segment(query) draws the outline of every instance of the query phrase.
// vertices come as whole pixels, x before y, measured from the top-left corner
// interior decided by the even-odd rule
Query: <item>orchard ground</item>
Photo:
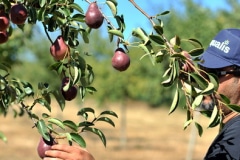
[[[218,132],[218,127],[207,129],[208,119],[202,116],[199,117],[199,122],[203,125],[204,131],[202,137],[199,137],[196,133],[195,127],[190,127],[184,131],[183,128],[183,124],[186,118],[185,113],[179,109],[169,116],[167,108],[152,108],[141,102],[126,101],[125,106],[126,110],[121,109],[122,104],[110,104],[105,107],[97,108],[97,104],[92,101],[86,101],[83,105],[79,105],[74,102],[67,102],[66,110],[63,112],[57,111],[52,113],[59,118],[77,120],[81,119],[75,115],[78,110],[78,107],[91,107],[96,108],[96,112],[100,112],[106,109],[113,110],[118,114],[119,118],[110,117],[114,120],[116,127],[114,128],[107,123],[99,122],[97,126],[104,132],[107,139],[107,147],[105,148],[100,139],[91,133],[84,133],[83,136],[87,143],[87,148],[94,156],[96,160],[143,160],[147,159],[156,160],[185,160],[187,155],[191,157],[191,160],[202,160],[210,144]],[[0,131],[3,131],[8,138],[8,143],[0,142],[0,159],[9,160],[35,160],[40,159],[37,154],[36,150],[39,139],[39,135],[36,129],[32,129],[33,124],[31,120],[27,118],[27,114],[23,117],[14,119],[10,113],[5,119],[2,115],[0,118],[1,123],[0,127]],[[189,152],[189,144],[190,138],[194,145]],[[40,108],[38,112],[42,112]]]

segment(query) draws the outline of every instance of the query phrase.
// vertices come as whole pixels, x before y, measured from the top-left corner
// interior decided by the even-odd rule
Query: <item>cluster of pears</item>
[[[0,44],[4,43],[8,41],[8,34],[7,30],[10,24],[10,20],[13,24],[20,25],[24,24],[27,18],[28,14],[27,10],[25,6],[19,3],[20,4],[15,4],[11,6],[9,13],[6,13],[5,10],[5,6],[1,4],[0,7]]]
[[[89,28],[98,29],[103,23],[104,19],[103,15],[99,9],[97,3],[95,2],[91,2],[89,6],[85,15],[85,22]],[[50,52],[54,59],[57,60],[62,60],[66,58],[70,55],[70,49],[61,35],[59,35],[53,43],[50,48]]]

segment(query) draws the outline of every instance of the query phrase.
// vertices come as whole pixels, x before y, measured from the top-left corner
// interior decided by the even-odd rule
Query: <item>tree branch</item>
[[[53,43],[53,42],[50,37],[48,33],[46,25],[43,23],[42,23],[44,27],[44,30],[47,36],[47,37],[51,43],[52,45]]]
[[[140,6],[136,4],[134,0],[129,0],[141,13],[147,17],[154,27],[156,25],[152,19],[152,17],[147,14],[144,10],[140,8]]]

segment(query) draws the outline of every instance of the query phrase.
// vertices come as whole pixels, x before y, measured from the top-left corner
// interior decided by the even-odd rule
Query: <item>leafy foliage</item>
[[[194,111],[199,107],[204,96],[217,94],[218,82],[216,77],[203,71],[196,65],[199,60],[199,56],[204,52],[204,46],[197,38],[183,38],[176,34],[167,39],[166,32],[177,31],[177,25],[164,27],[164,23],[162,19],[171,12],[166,11],[150,16],[137,5],[134,0],[129,0],[142,14],[148,18],[151,25],[152,31],[148,34],[144,28],[138,27],[132,30],[133,41],[129,41],[125,39],[124,34],[126,27],[124,16],[118,14],[118,2],[115,0],[106,0],[105,3],[109,8],[114,18],[114,23],[106,16],[102,13],[105,20],[110,43],[116,43],[116,47],[122,46],[128,51],[132,51],[131,48],[136,48],[143,53],[140,59],[144,60],[147,56],[153,65],[152,70],[160,66],[164,69],[158,71],[162,76],[153,82],[153,87],[160,82],[162,86],[168,89],[174,89],[172,103],[170,107],[169,114],[173,113],[177,109],[181,103],[181,96],[185,96],[187,118],[183,128],[187,128],[193,121],[201,136],[203,131],[202,127],[194,118]],[[62,137],[66,138],[70,145],[74,142],[84,147],[86,146],[85,140],[81,137],[81,133],[87,131],[97,135],[106,147],[106,138],[103,132],[94,126],[96,122],[105,122],[114,127],[114,122],[109,116],[117,117],[116,113],[111,111],[104,111],[97,116],[93,108],[84,108],[80,109],[77,115],[83,117],[83,121],[77,123],[70,120],[62,120],[56,117],[50,117],[52,97],[56,99],[59,105],[59,109],[64,111],[66,103],[59,90],[51,87],[50,83],[38,82],[36,91],[32,84],[11,76],[9,63],[14,62],[14,58],[8,55],[3,58],[8,64],[1,62],[0,69],[0,114],[6,116],[11,108],[14,112],[16,116],[22,116],[26,112],[33,121],[35,126],[39,132],[45,139],[49,139],[49,133],[54,134],[55,138]],[[73,0],[21,0],[17,2],[22,4],[28,9],[28,18],[26,24],[22,25],[17,25],[11,24],[8,29],[9,37],[14,36],[14,30],[19,29],[26,33],[29,25],[39,24],[43,26],[46,36],[51,44],[54,44],[49,33],[54,33],[58,32],[63,38],[70,50],[70,55],[59,61],[51,61],[50,67],[50,71],[55,73],[61,79],[69,76],[70,80],[63,89],[66,90],[72,85],[76,85],[83,101],[87,93],[92,94],[98,90],[93,85],[95,78],[94,69],[86,58],[89,54],[80,49],[81,44],[79,38],[86,44],[90,43],[93,28],[86,27],[85,20],[85,14],[86,8],[82,8],[82,3],[92,3],[88,0],[78,3]],[[216,105],[213,111],[201,111],[202,114],[210,118],[209,127],[214,127],[221,123],[222,116]],[[15,54],[16,47],[25,44],[20,41],[14,42],[12,41],[2,46],[11,48],[8,52]],[[189,1],[186,1],[191,21],[198,18],[201,11],[196,14],[191,14],[190,10],[199,8]],[[233,110],[239,112],[239,107],[231,103],[223,94],[221,102]],[[33,108],[38,104],[46,108],[47,112],[40,115],[33,112]],[[4,0],[0,3],[5,6],[5,12],[8,13],[11,7],[16,2],[9,0]],[[130,93],[125,87],[117,86],[124,89],[118,94],[123,96],[133,95],[137,93]],[[179,24],[183,24],[184,21],[173,12],[172,18],[178,19]],[[33,98],[32,104],[26,104],[25,99]],[[197,32],[196,37],[201,37],[202,33],[199,29],[195,29]],[[5,141],[6,137],[0,132],[0,138]],[[28,38],[34,33],[30,30],[26,36]],[[186,51],[192,58],[188,58],[182,51]],[[204,15],[207,20],[208,15],[208,11],[204,11]],[[12,107],[13,104],[18,105],[18,110]],[[155,92],[149,89],[150,96]],[[58,129],[64,132],[57,132]],[[217,26],[207,26],[213,28]],[[121,79],[116,79],[116,81],[121,81]]]

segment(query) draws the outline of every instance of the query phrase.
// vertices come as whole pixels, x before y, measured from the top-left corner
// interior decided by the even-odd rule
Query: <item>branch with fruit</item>
[[[55,63],[50,66],[50,70],[57,73],[62,84],[58,90],[51,89],[51,84],[39,82],[38,86],[38,90],[34,90],[31,83],[16,78],[11,77],[11,67],[1,62],[0,68],[1,70],[1,89],[0,98],[1,96],[0,113],[6,117],[11,109],[14,111],[14,116],[23,116],[25,112],[32,119],[34,126],[38,131],[42,137],[38,146],[39,157],[44,158],[43,151],[49,148],[48,146],[57,143],[57,139],[66,139],[70,145],[76,143],[84,148],[86,145],[84,138],[80,135],[84,132],[90,132],[97,135],[106,147],[106,139],[104,133],[99,129],[95,127],[95,123],[100,122],[108,123],[114,127],[115,125],[111,117],[118,117],[114,111],[104,110],[97,116],[93,108],[80,108],[76,116],[84,117],[84,121],[76,122],[69,119],[63,120],[56,117],[51,117],[52,105],[51,103],[54,97],[59,105],[59,109],[63,112],[66,108],[66,101],[71,101],[76,98],[78,93],[83,100],[87,93],[93,94],[96,90],[92,85],[94,78],[93,68],[85,60],[82,54],[76,49],[79,44],[78,36],[81,35],[86,43],[88,43],[88,38],[89,30],[98,28],[103,24],[103,18],[100,25],[99,20],[95,21],[95,17],[90,16],[96,12],[101,16],[98,8],[93,8],[97,6],[95,2],[90,4],[89,9],[85,14],[80,6],[72,1],[53,1],[49,2],[45,1],[20,1],[16,2],[6,0],[0,3],[0,30],[0,40],[1,44],[7,43],[8,39],[11,35],[11,31],[17,28],[24,29],[26,23],[30,24],[42,23],[47,37],[51,43],[49,57],[54,59]],[[49,32],[56,32],[60,29],[62,31],[55,41],[52,41]],[[34,109],[39,104],[48,110],[42,113],[35,113]],[[8,139],[0,132],[0,138],[5,141]],[[89,114],[93,115],[94,119],[89,119]],[[89,13],[90,18],[86,18]]]
[[[180,97],[181,92],[185,96],[186,100],[186,107],[187,119],[184,127],[186,128],[190,123],[195,122],[201,136],[203,130],[200,124],[194,120],[194,112],[200,105],[201,101],[205,95],[210,95],[217,92],[218,83],[215,76],[207,73],[196,66],[196,64],[199,60],[199,56],[204,50],[201,43],[195,39],[181,39],[178,35],[168,40],[164,33],[164,27],[161,17],[167,15],[169,11],[150,16],[136,4],[134,0],[128,1],[145,16],[147,17],[152,25],[152,31],[149,35],[143,28],[137,28],[132,30],[132,36],[136,38],[132,43],[124,39],[125,24],[123,15],[118,15],[117,11],[118,3],[116,0],[106,0],[105,3],[109,8],[118,26],[114,26],[112,22],[98,6],[98,1],[92,2],[88,0],[78,3],[73,0],[41,0],[37,1],[33,0],[21,0],[16,2],[12,0],[3,0],[0,4],[0,44],[7,43],[9,37],[15,28],[24,29],[26,23],[31,24],[35,24],[41,22],[47,37],[51,43],[49,57],[55,59],[54,63],[50,66],[50,70],[57,73],[62,84],[58,90],[52,90],[50,84],[39,82],[37,91],[33,90],[32,84],[9,76],[11,72],[10,67],[1,62],[0,67],[1,72],[0,77],[0,114],[7,115],[10,109],[14,110],[15,116],[22,116],[25,111],[33,121],[34,125],[42,136],[39,145],[44,147],[38,147],[40,157],[44,157],[43,152],[48,146],[56,142],[58,138],[65,138],[71,146],[73,141],[82,146],[86,145],[84,140],[81,136],[82,132],[89,131],[99,136],[106,147],[106,139],[101,130],[94,127],[96,122],[103,121],[114,126],[114,123],[110,116],[117,117],[116,113],[112,111],[103,111],[97,117],[93,108],[81,108],[76,115],[84,117],[84,121],[78,122],[74,122],[71,120],[61,120],[55,117],[51,117],[51,101],[53,97],[58,102],[60,111],[65,111],[66,101],[70,101],[76,98],[78,93],[82,100],[88,94],[92,94],[97,91],[92,85],[95,77],[93,68],[84,58],[85,54],[76,49],[80,45],[79,36],[84,43],[89,43],[89,37],[91,34],[91,30],[101,28],[105,19],[110,42],[116,41],[116,49],[112,58],[112,67],[121,72],[127,70],[130,65],[130,59],[127,52],[129,47],[136,47],[142,49],[144,54],[141,58],[148,56],[153,64],[165,61],[168,65],[165,72],[161,78],[163,87],[175,87],[176,90],[170,107],[169,114],[173,113],[179,105]],[[206,116],[211,117],[209,126],[213,127],[220,123],[221,115],[221,111],[215,109],[212,111],[200,111]],[[34,113],[34,108],[38,103],[48,110],[41,114]],[[61,31],[60,34],[53,42],[49,33]],[[187,52],[182,45],[185,41],[193,48]],[[88,3],[89,5],[85,13],[81,6],[82,3]],[[235,109],[234,105],[230,105],[228,99],[224,97],[224,103]],[[25,102],[31,97],[32,103],[28,104]],[[90,121],[88,114],[92,114],[94,118]],[[0,133],[0,138],[6,140],[3,134]],[[13,104],[17,105],[18,109],[12,108]]]

